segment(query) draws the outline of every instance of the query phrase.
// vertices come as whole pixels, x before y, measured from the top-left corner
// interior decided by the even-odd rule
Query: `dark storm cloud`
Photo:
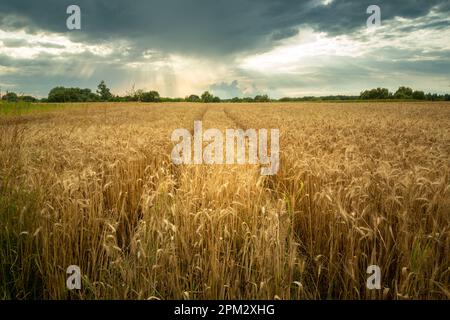
[[[365,26],[367,16],[366,9],[373,1],[349,0],[336,0],[327,5],[318,0],[301,1],[297,0],[233,0],[223,1],[197,0],[161,0],[147,1],[141,0],[130,2],[116,0],[104,1],[96,1],[80,0],[76,1],[56,0],[31,1],[27,0],[3,0],[0,4],[0,28],[7,29],[27,28],[28,32],[47,31],[68,33],[71,37],[90,42],[99,42],[125,38],[139,48],[154,48],[164,51],[191,53],[203,55],[223,55],[270,46],[273,41],[296,35],[296,26],[303,25],[313,26],[316,30],[336,34],[350,33],[354,30]],[[380,0],[376,2],[382,9],[382,19],[387,20],[397,16],[412,18],[427,14],[434,7],[448,12],[449,8],[448,1],[442,0],[419,1],[415,0]],[[66,9],[69,4],[76,4],[81,7],[82,17],[82,30],[69,32],[64,25],[67,17]],[[18,18],[10,20],[11,14]]]
[[[448,81],[449,52],[446,44],[436,37],[431,44],[411,41],[401,46],[400,38],[425,32],[419,39],[426,40],[428,35],[440,35],[449,29],[450,0],[333,0],[222,0],[137,0],[130,2],[115,0],[43,0],[39,1],[21,0],[0,0],[0,32],[14,31],[0,40],[0,86],[43,96],[55,85],[87,87],[94,89],[101,79],[106,79],[113,90],[125,90],[136,84],[139,88],[147,85],[168,95],[180,94],[176,87],[184,84],[177,76],[201,70],[208,74],[216,73],[209,66],[220,65],[228,67],[224,77],[213,77],[196,90],[211,90],[214,94],[224,97],[242,96],[268,93],[274,97],[296,92],[315,93],[356,93],[365,88],[387,85],[397,85],[417,82],[424,90],[443,87],[440,83]],[[372,49],[359,58],[334,56],[324,57],[316,56],[310,65],[303,60],[289,66],[288,71],[273,70],[270,76],[256,70],[246,70],[239,63],[241,58],[268,52],[273,48],[287,43],[300,32],[307,35],[310,29],[327,33],[330,39],[338,35],[346,35],[364,45],[371,45]],[[372,4],[380,5],[383,30],[374,45],[371,34],[359,31],[365,30],[367,17],[366,8]],[[81,7],[82,30],[69,31],[66,27],[66,8],[74,3]],[[173,54],[178,54],[184,59],[192,58],[199,63],[178,70],[171,65]],[[59,38],[52,34],[47,37],[31,36],[43,33],[56,33],[64,37]],[[395,17],[411,18],[413,21],[393,21]],[[66,36],[75,42],[68,43]],[[203,80],[192,77],[194,82]]]
[[[298,34],[298,30],[294,28],[287,28],[275,32],[273,33],[272,38],[274,40],[281,40],[287,38],[292,37]]]
[[[58,86],[78,87],[95,89],[101,79],[106,79],[108,84],[113,87],[124,85],[127,88],[131,88],[135,79],[132,70],[126,69],[121,61],[117,62],[113,62],[94,55],[89,52],[74,54],[66,54],[66,60],[56,60],[54,55],[42,53],[38,59],[14,58],[0,53],[0,66],[8,66],[16,71],[4,75],[0,75],[0,83],[5,86],[15,91],[20,92],[24,91],[39,96],[46,96],[50,88]]]

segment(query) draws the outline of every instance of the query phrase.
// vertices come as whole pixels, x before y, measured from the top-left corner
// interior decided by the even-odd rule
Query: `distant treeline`
[[[406,100],[410,99],[417,100],[442,101],[450,101],[450,94],[441,95],[429,93],[425,94],[423,91],[419,91],[411,89],[412,88],[401,86],[394,94],[385,88],[379,88],[368,90],[361,92],[359,98],[363,100],[386,99],[399,99]]]
[[[284,97],[279,99],[278,101],[285,102],[291,102],[310,101],[334,101],[334,100],[338,101],[355,100],[359,100],[360,98],[359,96],[355,96],[337,95],[332,95],[328,96],[319,96],[321,97],[314,96],[294,97]]]
[[[206,91],[200,96],[194,94],[181,98],[173,98],[161,97],[157,91],[132,90],[123,96],[115,95],[111,93],[110,89],[106,86],[105,81],[101,81],[95,93],[88,89],[57,87],[50,90],[47,98],[40,99],[27,95],[18,95],[13,92],[8,92],[0,98],[3,100],[13,102],[21,101],[30,102],[55,102],[59,103],[70,102],[102,102],[106,101],[113,102],[201,102],[205,103],[218,102],[244,103],[277,101],[284,102],[313,101],[381,100],[416,100],[439,101],[450,101],[450,94],[441,95],[426,93],[402,86],[394,93],[385,88],[377,88],[363,91],[357,96],[342,95],[293,97],[286,97],[279,99],[272,99],[267,95],[257,95],[254,97],[237,97],[230,99],[222,99]]]
[[[339,100],[343,101],[348,100],[417,100],[440,101],[450,101],[450,94],[441,95],[429,93],[426,94],[422,91],[414,90],[408,87],[400,86],[395,93],[391,92],[386,88],[376,88],[368,90],[361,92],[359,96],[354,96],[338,95],[317,97],[311,96],[297,98],[293,98],[287,97],[279,99],[278,101],[320,101]]]

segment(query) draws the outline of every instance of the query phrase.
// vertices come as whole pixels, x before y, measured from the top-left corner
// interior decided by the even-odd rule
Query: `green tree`
[[[106,85],[104,80],[102,80],[98,86],[97,89],[98,87],[97,93],[100,95],[100,99],[103,101],[107,101],[111,100],[113,96],[112,95],[109,88]]]
[[[70,88],[60,87],[56,87],[51,89],[48,95],[48,102],[83,102],[98,101],[99,97],[96,94],[92,93],[90,89]]]
[[[213,102],[214,98],[214,97],[210,92],[206,91],[201,95],[201,98],[202,102],[206,103],[211,102]]]
[[[151,91],[147,92],[144,92],[141,94],[140,101],[145,102],[156,102],[160,100],[160,96],[158,92],[156,91]]]
[[[416,100],[425,100],[425,93],[422,91],[414,91],[412,94],[412,98]]]
[[[265,95],[257,95],[254,97],[254,101],[257,102],[269,102],[270,100],[270,99],[267,94],[263,94]]]
[[[191,95],[185,99],[188,102],[200,102],[201,100],[201,98],[197,95]]]
[[[384,88],[375,88],[377,89],[366,90],[360,93],[360,99],[366,100],[371,99],[387,99],[391,97],[391,94],[388,89]]]
[[[19,99],[16,93],[12,92],[8,92],[2,97],[2,101],[3,100],[10,102],[17,102]]]
[[[402,86],[401,87],[400,86],[396,92],[395,91],[394,97],[398,99],[411,99],[413,95],[413,91],[411,88]]]
[[[27,95],[26,95],[19,97],[19,100],[26,102],[35,102],[38,100],[35,97]]]

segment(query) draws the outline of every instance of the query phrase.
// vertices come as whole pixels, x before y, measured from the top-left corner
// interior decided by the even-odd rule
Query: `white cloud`
[[[33,59],[42,54],[48,54],[58,56],[63,56],[66,54],[77,54],[85,52],[89,52],[100,57],[105,57],[109,55],[113,52],[113,46],[97,45],[89,45],[79,42],[75,42],[69,39],[68,37],[57,34],[47,33],[41,33],[33,34],[27,33],[23,30],[15,31],[8,31],[0,30],[0,54],[4,54],[11,57],[21,59]],[[23,46],[19,45],[10,47],[4,44],[5,42],[19,40],[23,42]]]
[[[255,78],[259,86],[263,83],[276,87],[280,96],[303,95],[325,95],[335,93],[356,94],[365,87],[378,86],[394,87],[400,85],[410,85],[418,89],[444,92],[450,76],[441,74],[432,63],[450,64],[450,41],[450,28],[437,29],[427,26],[431,23],[444,22],[449,19],[436,12],[431,12],[429,15],[414,19],[396,18],[383,24],[380,28],[372,30],[363,28],[352,34],[343,36],[332,36],[309,29],[301,29],[297,36],[282,41],[274,48],[266,52],[240,57],[238,64],[241,69]],[[412,64],[410,70],[405,67],[407,63],[417,63],[417,65]]]
[[[269,51],[264,53],[244,57],[240,63],[241,68],[268,74],[273,73],[288,72],[292,72],[302,68],[308,68],[316,63],[317,58],[323,56],[348,57],[358,57],[363,55],[365,51],[364,46],[359,42],[354,40],[347,36],[329,37],[324,33],[317,33],[311,30],[300,30],[298,36],[283,41],[280,45]]]
[[[17,68],[4,66],[0,65],[0,75],[4,75],[11,74],[17,71]]]

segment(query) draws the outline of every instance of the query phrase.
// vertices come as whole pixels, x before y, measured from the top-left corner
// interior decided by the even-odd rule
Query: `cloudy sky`
[[[94,88],[103,78],[115,94],[124,94],[133,87],[158,91],[165,96],[180,97],[209,90],[223,98],[267,93],[272,97],[339,94],[357,94],[364,89],[381,86],[394,90],[401,85],[438,93],[450,92],[450,0],[216,0],[140,0],[130,1],[108,0],[43,0],[39,1],[0,0],[0,85],[3,92],[7,90],[44,97],[52,87],[59,85]],[[71,3],[81,7],[81,30],[68,30],[66,9]],[[381,10],[381,27],[367,29],[367,6],[377,4]]]

